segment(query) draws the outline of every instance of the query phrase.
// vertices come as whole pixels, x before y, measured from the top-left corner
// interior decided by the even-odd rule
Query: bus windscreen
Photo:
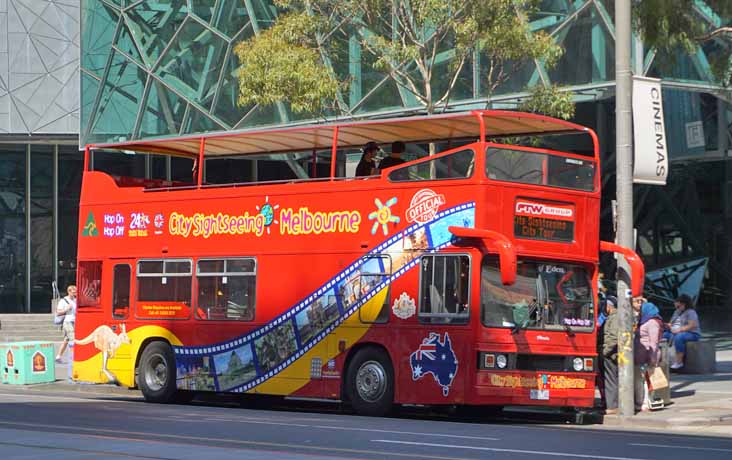
[[[491,179],[502,181],[513,182],[563,188],[586,191],[593,191],[596,171],[594,160],[588,159],[582,159],[531,151],[501,147],[489,146],[486,150],[486,174]]]
[[[481,271],[481,315],[483,324],[488,327],[505,327],[519,329],[570,330],[591,331],[594,324],[594,303],[592,297],[591,281],[589,273],[581,266],[564,262],[549,262],[533,260],[519,260],[517,279],[513,286],[504,286],[500,279],[500,270],[497,256],[489,255],[483,259]]]

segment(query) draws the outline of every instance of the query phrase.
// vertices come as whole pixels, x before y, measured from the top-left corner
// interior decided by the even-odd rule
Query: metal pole
[[[633,238],[633,228],[632,137],[632,115],[631,31],[631,0],[615,0],[616,34],[616,165],[617,213],[616,241],[619,245],[634,249]],[[618,335],[619,411],[622,416],[634,416],[634,378],[633,355],[633,338],[632,334],[633,316],[631,301],[628,291],[629,269],[625,260],[621,255],[618,260],[617,288],[619,307],[620,330]]]
[[[26,143],[25,168],[25,232],[26,236],[25,245],[25,285],[24,289],[25,293],[25,307],[26,313],[31,313],[31,287],[32,241],[32,220],[31,181],[31,169],[32,165],[31,160],[31,145]]]
[[[59,144],[54,145],[53,158],[53,218],[52,216],[53,225],[53,281],[58,281],[59,236],[58,232],[59,230]]]

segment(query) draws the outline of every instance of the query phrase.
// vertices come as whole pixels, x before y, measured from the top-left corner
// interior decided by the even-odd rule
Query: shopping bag
[[[669,382],[663,371],[661,367],[656,366],[648,370],[648,377],[650,385],[653,390],[658,390],[669,386]]]

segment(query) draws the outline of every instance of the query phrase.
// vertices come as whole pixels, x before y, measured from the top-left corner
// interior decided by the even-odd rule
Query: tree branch
[[[464,66],[468,56],[463,56],[460,61],[450,82],[443,96],[437,101],[435,105],[438,106],[445,104],[444,105],[446,109],[452,91],[459,77],[461,71]]]
[[[704,35],[699,36],[694,38],[695,41],[700,42],[704,42],[708,41],[717,36],[722,35],[732,35],[732,27],[720,27]]]

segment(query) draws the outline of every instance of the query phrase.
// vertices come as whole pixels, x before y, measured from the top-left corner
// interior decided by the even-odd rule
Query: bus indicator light
[[[495,355],[493,354],[485,354],[484,357],[484,367],[487,368],[494,368],[495,366]]]

